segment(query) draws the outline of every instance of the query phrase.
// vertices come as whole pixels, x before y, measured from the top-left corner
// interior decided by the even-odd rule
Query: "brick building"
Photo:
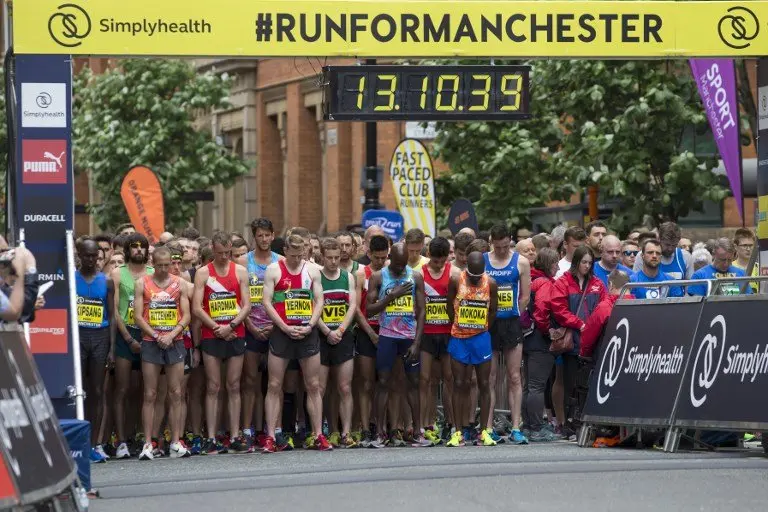
[[[201,71],[226,72],[236,77],[230,96],[231,108],[207,114],[198,119],[200,126],[206,128],[227,147],[251,162],[251,172],[227,190],[220,186],[214,188],[214,202],[199,201],[193,225],[208,234],[215,229],[245,231],[252,218],[263,216],[271,218],[279,232],[290,226],[300,225],[321,233],[333,231],[361,221],[363,192],[360,187],[361,173],[365,163],[365,124],[356,122],[325,122],[322,115],[323,91],[318,84],[323,63],[317,59],[198,59],[192,62]],[[380,122],[377,129],[377,163],[387,169],[393,150],[416,123]],[[100,200],[88,185],[87,175],[80,175],[75,183],[78,212],[76,226],[79,234],[98,230],[81,205]],[[710,205],[711,215],[703,220],[694,218],[690,225],[734,227],[741,225],[733,198],[727,198],[723,205]],[[745,174],[746,211],[747,225],[754,225],[756,158],[754,147],[743,147]],[[386,173],[379,202],[392,209],[395,203],[391,185]],[[78,66],[89,64],[97,73],[108,65],[106,59],[79,59]],[[337,65],[352,64],[353,60],[338,59],[326,62]],[[435,162],[438,172],[447,168],[439,162]],[[754,90],[757,81],[754,75],[750,77]]]

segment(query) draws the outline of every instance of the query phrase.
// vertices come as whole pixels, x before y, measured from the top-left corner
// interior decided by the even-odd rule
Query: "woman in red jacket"
[[[550,303],[551,311],[551,329],[565,327],[573,330],[574,349],[570,352],[562,355],[563,359],[563,370],[564,392],[566,413],[565,418],[570,417],[570,411],[575,404],[573,397],[578,368],[578,357],[581,337],[581,333],[586,326],[586,322],[601,301],[606,298],[607,292],[601,280],[593,275],[593,255],[591,249],[586,246],[581,246],[574,252],[570,270],[564,274],[553,283]],[[579,308],[583,296],[583,305]]]
[[[549,302],[551,291],[558,268],[559,255],[553,249],[543,248],[538,254],[531,271],[531,300],[535,329],[524,341],[524,365],[526,369],[523,393],[523,414],[524,422],[531,431],[529,437],[532,442],[554,441],[559,439],[550,425],[544,421],[543,416],[545,405],[545,393],[548,379],[552,371],[555,357],[549,350],[550,341],[549,336],[550,317]]]

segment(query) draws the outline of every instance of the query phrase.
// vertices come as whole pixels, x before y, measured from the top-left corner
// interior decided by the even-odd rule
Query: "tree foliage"
[[[248,164],[214,141],[209,132],[195,129],[194,120],[197,113],[227,107],[231,78],[210,72],[200,75],[186,61],[154,59],[130,59],[120,61],[120,67],[96,76],[87,68],[77,75],[74,88],[75,92],[73,138],[77,170],[91,171],[92,183],[101,194],[101,204],[88,206],[101,229],[113,227],[128,220],[120,195],[120,186],[126,173],[134,165],[145,165],[157,173],[163,188],[166,222],[169,229],[186,225],[195,212],[195,202],[182,200],[182,193],[206,189],[219,184],[231,187],[237,177],[248,173]]]
[[[452,168],[452,173],[439,180],[439,189],[447,194],[440,200],[447,204],[464,193],[474,193],[479,216],[488,213],[492,219],[515,223],[527,218],[529,207],[582,192],[591,185],[598,185],[603,199],[618,198],[623,204],[611,220],[616,229],[624,229],[648,219],[656,225],[666,220],[677,220],[694,210],[701,210],[705,200],[720,201],[728,194],[723,178],[712,173],[717,160],[712,156],[699,156],[680,147],[684,129],[703,129],[708,124],[686,62],[565,60],[533,61],[532,102],[536,119],[513,124],[474,123],[470,125],[444,124],[436,142],[439,154]],[[525,152],[537,145],[542,149],[535,155]],[[462,191],[455,184],[469,184]]]

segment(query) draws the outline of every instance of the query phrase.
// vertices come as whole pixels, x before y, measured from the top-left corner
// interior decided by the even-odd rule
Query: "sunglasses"
[[[181,262],[182,260],[182,256],[178,255],[172,255],[171,257],[171,261],[177,262]]]
[[[637,256],[639,252],[639,250],[635,250],[637,251],[625,251],[622,253],[626,256]]]

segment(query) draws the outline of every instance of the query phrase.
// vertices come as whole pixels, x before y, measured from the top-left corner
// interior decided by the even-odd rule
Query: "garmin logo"
[[[33,214],[24,214],[24,222],[37,223],[62,223],[66,222],[66,215],[52,214],[47,215],[39,214],[31,215]]]
[[[64,273],[60,270],[56,273],[50,274],[38,274],[38,279],[41,281],[64,281],[65,277]]]

